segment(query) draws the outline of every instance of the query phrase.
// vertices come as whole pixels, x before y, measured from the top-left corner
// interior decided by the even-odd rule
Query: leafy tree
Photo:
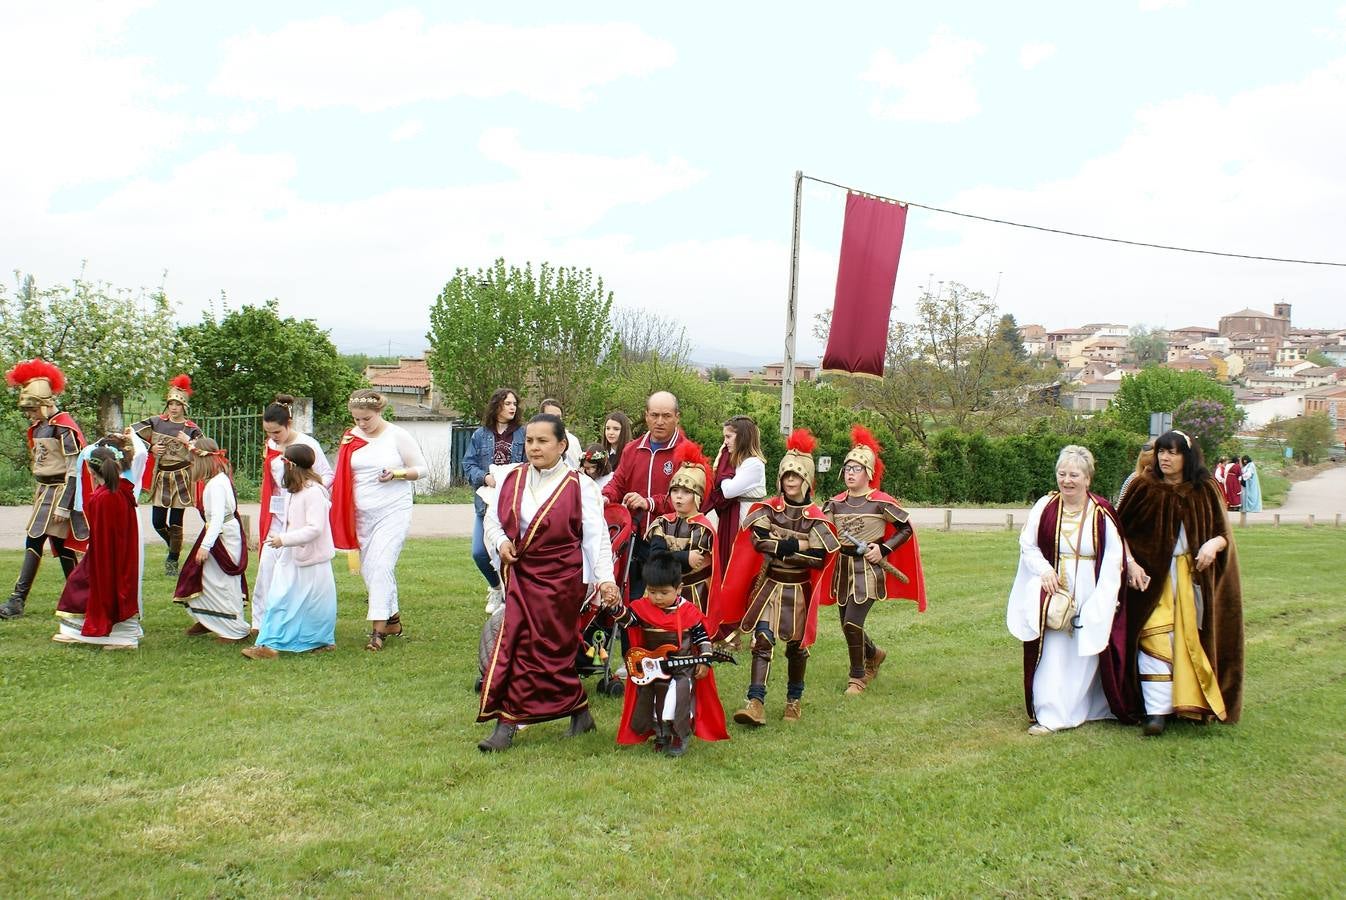
[[[716,365],[709,370],[709,380],[718,383],[726,383],[730,382],[732,378],[732,374],[728,368],[722,365]]]
[[[400,357],[387,355],[371,355],[362,353],[339,354],[343,362],[352,372],[362,377],[368,366],[373,365],[397,365]]]
[[[19,289],[12,299],[0,285],[0,359],[11,361],[39,356],[59,366],[68,378],[61,405],[88,425],[96,421],[102,431],[115,427],[111,412],[124,396],[162,388],[171,374],[192,369],[192,355],[178,336],[172,307],[162,289],[151,292],[135,291],[77,277],[72,282],[39,289],[33,277],[16,275]]]
[[[1154,412],[1175,412],[1184,401],[1195,399],[1211,400],[1219,404],[1224,411],[1228,433],[1233,433],[1242,421],[1245,414],[1236,405],[1232,391],[1200,371],[1180,371],[1158,366],[1145,369],[1137,374],[1124,376],[1119,389],[1105,415],[1108,420],[1129,431],[1141,434],[1149,433],[1149,415]]]
[[[1233,434],[1235,429],[1225,405],[1215,400],[1193,397],[1179,404],[1173,411],[1174,427],[1185,432],[1199,443],[1206,459],[1213,458]]]
[[[527,404],[555,397],[573,422],[592,422],[602,414],[617,350],[610,318],[613,296],[588,269],[556,268],[544,262],[535,272],[530,263],[519,269],[499,258],[490,269],[458,269],[431,306],[428,362],[439,389],[451,405],[469,414],[481,414],[492,392],[503,385],[520,390]]]
[[[1286,440],[1293,449],[1296,461],[1306,465],[1311,465],[1321,460],[1335,441],[1335,432],[1331,418],[1323,412],[1283,422],[1283,427]]]
[[[1001,316],[999,327],[999,334],[1001,342],[1007,347],[1011,356],[1018,361],[1025,361],[1028,356],[1014,316],[1010,314],[1005,314]]]
[[[1165,333],[1157,329],[1152,329],[1142,325],[1137,325],[1131,329],[1128,348],[1136,363],[1142,367],[1163,364],[1167,358],[1168,341]]]
[[[925,291],[918,301],[915,322],[895,322],[890,326],[884,377],[878,380],[840,377],[857,406],[874,411],[895,435],[909,436],[926,448],[932,435],[941,429],[1008,431],[1040,412],[1042,407],[1028,387],[1042,378],[1035,366],[1016,357],[1014,344],[1008,340],[1007,323],[987,295],[953,282],[940,292]],[[815,334],[825,340],[831,321],[826,313],[815,320]]]
[[[1336,363],[1329,357],[1320,350],[1316,350],[1309,353],[1306,358],[1316,366],[1323,367],[1336,367]]]
[[[363,376],[353,372],[338,353],[328,333],[311,320],[279,316],[279,302],[273,299],[259,306],[246,305],[217,318],[213,310],[206,313],[198,324],[183,326],[178,333],[198,359],[193,373],[193,406],[200,409],[254,408],[260,411],[279,392],[312,397],[315,422],[328,432],[347,422],[346,401],[351,391],[365,384]]]

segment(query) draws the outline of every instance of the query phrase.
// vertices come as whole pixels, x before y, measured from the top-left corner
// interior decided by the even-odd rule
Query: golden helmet
[[[802,477],[808,490],[813,491],[815,479],[815,464],[812,454],[816,446],[816,438],[805,428],[793,430],[786,441],[787,450],[780,463],[778,471],[778,485],[786,474],[793,473]]]
[[[179,374],[170,380],[166,396],[166,402],[177,401],[182,403],[186,407],[193,392],[190,377],[185,374]]]
[[[15,364],[6,374],[7,383],[20,389],[18,404],[19,409],[39,409],[45,417],[51,415],[56,409],[55,397],[64,390],[65,376],[58,367],[39,358],[35,358]]]
[[[879,487],[883,471],[883,465],[880,455],[881,447],[870,431],[862,425],[856,424],[852,428],[852,446],[843,461],[843,468],[847,463],[856,462],[864,467],[869,476],[869,487],[874,488]]]
[[[700,445],[684,437],[677,447],[674,457],[675,471],[669,482],[669,489],[680,487],[688,490],[699,498],[704,498],[709,479],[709,464]]]

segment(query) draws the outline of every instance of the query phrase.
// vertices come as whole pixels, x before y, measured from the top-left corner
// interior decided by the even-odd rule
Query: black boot
[[[1161,715],[1149,715],[1144,718],[1142,722],[1142,734],[1145,736],[1158,736],[1162,734],[1166,728],[1167,716]]]
[[[572,714],[570,725],[566,737],[575,737],[596,729],[596,724],[587,705],[584,709]]]
[[[487,738],[478,743],[478,749],[483,752],[500,752],[508,749],[512,745],[512,741],[517,730],[517,726],[498,720],[493,733]]]
[[[25,554],[20,573],[15,585],[14,590],[4,605],[0,607],[0,618],[8,619],[21,617],[24,613],[26,601],[40,564],[41,560],[40,552],[36,551],[30,547],[25,549]]]

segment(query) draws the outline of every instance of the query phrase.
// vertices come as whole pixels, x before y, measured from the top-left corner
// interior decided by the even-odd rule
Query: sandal
[[[384,637],[402,637],[404,632],[400,619],[400,613],[396,613],[385,621],[385,630],[383,633]]]
[[[384,642],[385,634],[374,629],[370,634],[365,649],[371,651],[381,651],[384,646]]]

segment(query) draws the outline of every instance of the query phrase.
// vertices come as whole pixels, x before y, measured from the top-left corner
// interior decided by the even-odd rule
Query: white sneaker
[[[498,587],[488,589],[488,592],[485,607],[485,611],[488,615],[492,615],[503,607],[504,603],[504,596],[503,589]]]

